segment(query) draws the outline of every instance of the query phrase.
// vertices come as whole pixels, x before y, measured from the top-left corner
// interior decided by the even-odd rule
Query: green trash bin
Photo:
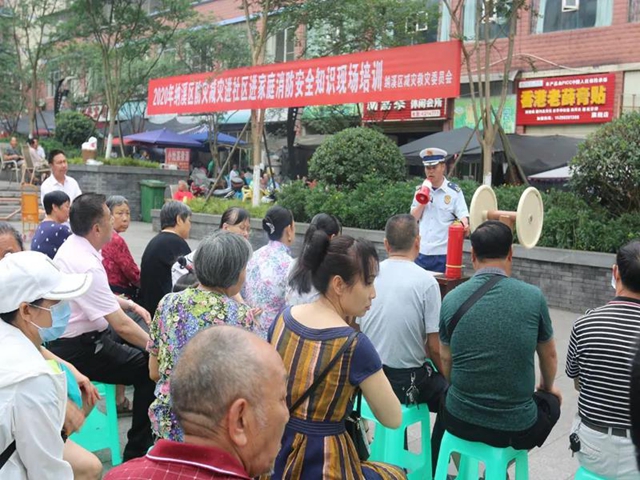
[[[142,221],[148,223],[152,223],[151,210],[163,208],[164,200],[164,195],[166,187],[166,183],[158,180],[140,180],[141,198],[141,211]]]

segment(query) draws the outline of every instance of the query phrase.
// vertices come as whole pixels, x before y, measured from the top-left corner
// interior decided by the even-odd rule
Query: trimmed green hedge
[[[322,212],[334,214],[348,227],[377,230],[383,230],[387,219],[394,214],[408,213],[415,190],[421,179],[415,179],[405,182],[389,182],[370,176],[352,190],[339,190],[334,187],[320,184],[312,191],[300,182],[295,182],[284,187],[277,203],[292,210],[296,221],[307,222],[317,213]],[[635,238],[640,238],[640,215],[630,213],[615,217],[602,207],[590,205],[571,192],[553,190],[547,193],[542,192],[545,214],[543,232],[538,246],[615,253],[620,246]],[[515,211],[525,186],[504,186],[494,188],[500,209]],[[464,191],[468,206],[478,184],[471,181],[456,181]]]
[[[128,157],[124,158],[119,158],[107,159],[98,157],[97,160],[101,162],[106,166],[140,167],[141,168],[158,169],[160,165],[158,162],[139,160]],[[70,164],[81,165],[85,163],[81,157],[75,157],[73,158],[68,158],[67,161]]]
[[[227,200],[215,198],[210,198],[206,204],[203,197],[196,197],[189,202],[189,206],[194,213],[200,213],[216,215],[220,215],[229,208],[234,207],[238,207],[243,208],[248,211],[253,218],[263,218],[272,204],[262,204],[257,207],[253,207],[250,202],[245,202],[236,199],[232,200]]]

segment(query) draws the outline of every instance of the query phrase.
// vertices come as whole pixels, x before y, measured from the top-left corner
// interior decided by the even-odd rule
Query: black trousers
[[[523,431],[506,431],[492,429],[469,423],[454,416],[447,411],[443,400],[442,414],[444,425],[447,431],[458,437],[469,441],[480,442],[499,448],[511,447],[518,450],[529,450],[536,446],[541,447],[560,417],[560,402],[556,396],[546,392],[538,391],[533,394],[533,400],[537,403],[538,413],[537,419],[533,426]]]
[[[92,332],[68,339],[61,339],[48,343],[47,347],[55,354],[74,365],[79,371],[94,381],[111,384],[134,385],[132,420],[132,426],[128,433],[128,441],[124,450],[123,459],[127,460],[145,455],[148,449],[153,443],[150,421],[148,413],[149,406],[154,399],[155,383],[149,378],[148,355],[141,350],[119,342],[114,333],[108,329],[102,332]]]
[[[428,363],[420,367],[407,369],[396,369],[383,365],[383,370],[400,402],[406,405],[412,403],[407,396],[407,391],[413,383],[418,390],[416,401],[420,404],[427,404],[430,411],[437,414],[431,437],[431,452],[433,473],[435,474],[436,467],[444,430],[440,413],[440,405],[448,387],[448,382],[441,374],[433,370]],[[407,442],[405,433],[405,448],[407,448]]]

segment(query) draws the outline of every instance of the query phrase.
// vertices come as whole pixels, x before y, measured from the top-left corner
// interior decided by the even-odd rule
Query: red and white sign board
[[[303,60],[209,73],[154,79],[150,81],[148,92],[148,114],[191,114],[231,110],[300,107],[308,106],[404,100],[408,98],[450,98],[459,96],[460,83],[461,49],[459,41],[434,43],[307,60]]]
[[[369,122],[397,121],[420,120],[439,120],[447,118],[447,112],[446,108],[447,100],[442,98],[421,98],[408,101],[402,100],[394,101],[372,102],[364,103],[363,120]]]
[[[190,149],[172,148],[165,148],[165,165],[176,165],[178,170],[189,170],[190,160]]]
[[[604,123],[612,120],[614,112],[615,74],[601,74],[555,77],[523,80],[518,83],[517,125],[569,124]]]

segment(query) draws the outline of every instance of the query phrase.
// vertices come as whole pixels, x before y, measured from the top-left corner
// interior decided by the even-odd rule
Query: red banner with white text
[[[378,101],[395,101],[416,98],[453,98],[459,96],[460,84],[460,43],[456,41],[426,44],[338,56],[273,64],[209,73],[150,79],[148,94],[148,114],[193,114],[227,110],[281,108],[354,103]]]

